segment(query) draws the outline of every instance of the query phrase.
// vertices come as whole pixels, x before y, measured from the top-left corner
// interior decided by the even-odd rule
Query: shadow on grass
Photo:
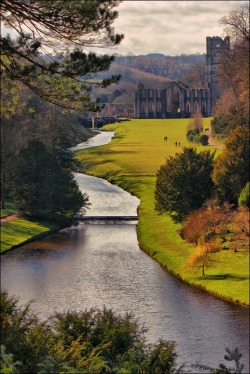
[[[124,189],[125,190],[133,194],[134,191],[138,190],[139,185],[140,187],[140,182],[136,180],[129,180],[125,178],[127,177],[123,178],[122,175],[117,181],[117,185],[118,185]]]
[[[230,279],[238,281],[246,280],[249,278],[245,276],[244,276],[229,274],[217,274],[215,275],[208,275],[200,276],[199,279],[206,280],[225,280]]]
[[[115,154],[114,155],[122,154],[126,155],[124,154],[130,154],[135,153],[135,151],[131,151],[125,150],[124,151],[120,150],[121,151],[113,150],[99,150],[101,151],[95,150],[97,151],[93,151],[92,154],[95,155],[99,156],[100,155],[111,155]]]
[[[99,161],[90,160],[92,161],[85,160],[82,160],[81,159],[80,164],[76,169],[75,171],[81,173],[88,173],[89,170],[93,167],[100,166],[98,165],[103,165],[107,163],[111,162],[111,160]]]

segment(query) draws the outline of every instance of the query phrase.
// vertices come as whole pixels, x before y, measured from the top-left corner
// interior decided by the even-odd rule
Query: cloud
[[[119,16],[115,23],[115,30],[125,34],[125,38],[119,47],[116,48],[118,53],[125,54],[129,52],[136,54],[144,54],[156,52],[173,55],[184,53],[205,53],[206,36],[223,36],[223,31],[219,24],[220,19],[231,11],[240,7],[246,1],[143,1],[125,1],[117,8]]]

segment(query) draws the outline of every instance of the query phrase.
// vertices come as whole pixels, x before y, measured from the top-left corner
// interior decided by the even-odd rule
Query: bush
[[[6,374],[18,365],[18,373],[22,374],[33,373],[45,374],[54,373],[70,373],[74,374],[85,373],[157,373],[168,372],[175,373],[176,360],[175,346],[173,342],[160,341],[151,345],[146,344],[145,334],[147,329],[142,325],[130,314],[122,316],[104,308],[103,310],[93,309],[77,312],[57,313],[50,318],[47,323],[40,323],[36,316],[30,312],[30,306],[19,307],[17,299],[8,296],[7,292],[1,290],[1,337],[4,348],[1,353],[2,367],[6,367]]]
[[[145,335],[146,329],[138,323],[130,313],[122,316],[104,308],[103,310],[94,309],[78,312],[57,313],[44,323],[39,322],[36,316],[30,312],[30,306],[19,307],[17,299],[9,296],[7,292],[1,290],[0,294],[1,308],[1,372],[5,374],[14,373],[25,374],[29,373],[46,374],[69,373],[73,374],[88,373],[105,374],[103,373],[156,374],[166,373],[177,374],[185,373],[183,366],[177,369],[176,361],[175,343],[162,340],[154,344],[146,344]],[[232,353],[232,359],[239,367],[244,368],[239,362],[241,355],[236,348]],[[242,373],[234,368],[230,369],[225,368],[224,373]],[[201,364],[194,367],[205,368]],[[223,373],[213,369],[215,373]]]
[[[194,130],[190,130],[188,131],[186,137],[187,135],[187,140],[190,142],[198,143],[199,141],[199,137],[200,131],[197,129],[192,129]]]
[[[208,145],[209,144],[208,139],[209,141],[209,137],[207,135],[203,134],[204,135],[200,135],[199,139],[199,143],[200,143],[204,146]]]

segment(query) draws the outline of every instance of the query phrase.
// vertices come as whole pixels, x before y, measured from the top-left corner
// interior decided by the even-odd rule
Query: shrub
[[[209,143],[208,144],[209,137],[207,135],[203,134],[204,135],[200,135],[199,140],[200,143],[204,146],[208,145]]]
[[[190,142],[198,143],[199,141],[199,137],[200,131],[197,129],[192,129],[194,130],[190,130],[188,131],[186,137],[187,135],[187,140]]]
[[[4,348],[1,353],[2,367],[6,367],[6,374],[18,365],[18,374],[35,373],[41,374],[48,373],[70,373],[74,374],[85,373],[158,373],[167,372],[176,373],[176,355],[174,342],[160,341],[151,345],[146,343],[145,334],[147,329],[142,325],[129,313],[124,316],[115,313],[111,310],[92,309],[79,312],[56,313],[45,323],[39,322],[36,316],[30,312],[30,306],[19,307],[17,299],[8,296],[7,292],[1,290],[1,337]]]

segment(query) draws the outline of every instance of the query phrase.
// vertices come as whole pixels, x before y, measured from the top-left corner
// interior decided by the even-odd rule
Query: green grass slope
[[[203,277],[199,274],[194,274],[183,267],[188,258],[195,248],[182,240],[178,233],[180,225],[174,223],[168,215],[160,216],[154,211],[154,194],[156,173],[160,166],[165,163],[167,157],[181,151],[183,146],[190,146],[186,139],[186,130],[189,119],[159,120],[136,120],[105,126],[105,130],[114,130],[116,134],[111,143],[104,146],[78,151],[75,156],[81,161],[83,170],[86,173],[104,178],[120,186],[140,199],[139,214],[139,220],[137,230],[140,247],[162,265],[185,281],[200,287],[223,298],[243,304],[249,304],[249,258],[247,253],[233,253],[229,251],[223,251],[213,255],[215,260],[212,267],[207,270],[207,275]],[[214,151],[214,147],[197,146],[198,150],[210,149]],[[206,118],[204,122],[204,127],[208,127],[211,118]],[[174,142],[181,143],[177,147]],[[220,153],[220,150],[216,150],[216,155]],[[168,140],[164,141],[166,135]]]
[[[40,223],[31,221],[24,219],[16,218],[8,222],[1,223],[1,254],[9,250],[26,243],[29,241],[39,237],[57,228],[56,224],[49,223],[43,222],[45,223]]]

